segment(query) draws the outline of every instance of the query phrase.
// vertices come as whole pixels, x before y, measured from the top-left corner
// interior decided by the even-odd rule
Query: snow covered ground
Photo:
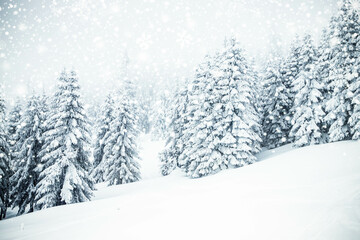
[[[224,171],[216,175],[194,180],[184,177],[180,170],[167,177],[159,177],[157,153],[163,146],[163,142],[152,142],[145,135],[142,153],[143,181],[120,186],[107,187],[99,184],[94,201],[52,208],[12,218],[0,222],[0,239],[32,239],[36,240],[61,239],[231,239],[307,239],[340,239],[360,240],[360,141],[342,142],[296,149],[287,146],[259,154],[259,162],[250,166],[237,169]]]

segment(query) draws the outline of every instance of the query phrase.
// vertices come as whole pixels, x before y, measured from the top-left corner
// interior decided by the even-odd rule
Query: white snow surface
[[[48,240],[63,239],[195,239],[304,239],[345,240],[360,239],[360,141],[341,142],[293,149],[289,145],[281,148],[264,152],[258,155],[260,162],[241,168],[223,171],[215,175],[199,179],[187,179],[183,173],[177,170],[167,177],[159,177],[157,152],[163,148],[163,142],[152,142],[145,137],[142,149],[143,181],[124,185],[108,187],[104,184],[99,184],[93,201],[84,203],[56,207],[0,221],[0,239]]]

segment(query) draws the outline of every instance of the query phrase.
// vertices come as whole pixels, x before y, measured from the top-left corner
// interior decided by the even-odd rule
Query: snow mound
[[[259,154],[259,162],[242,168],[224,171],[216,175],[194,180],[185,178],[179,170],[167,177],[158,177],[150,178],[153,172],[140,182],[119,186],[105,187],[100,185],[94,201],[52,208],[8,219],[0,222],[0,239],[32,239],[36,240],[59,239],[220,239],[323,239],[329,240],[360,239],[360,141],[348,141],[302,148],[294,150],[287,146]]]

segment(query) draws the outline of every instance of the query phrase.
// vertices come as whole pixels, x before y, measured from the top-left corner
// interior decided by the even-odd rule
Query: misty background
[[[195,69],[207,53],[212,53],[221,48],[225,37],[236,36],[242,43],[250,59],[261,65],[271,51],[286,53],[290,43],[297,34],[301,35],[308,31],[316,40],[320,39],[322,28],[326,26],[337,7],[337,0],[241,0],[171,0],[165,1],[155,0],[111,1],[99,0],[19,0],[13,1],[5,0],[0,3],[0,84],[5,98],[10,104],[17,98],[34,92],[51,91],[61,70],[66,67],[77,71],[85,102],[100,99],[122,82],[120,76],[127,61],[127,76],[144,88],[151,86],[155,89],[172,88],[176,82],[192,76]]]

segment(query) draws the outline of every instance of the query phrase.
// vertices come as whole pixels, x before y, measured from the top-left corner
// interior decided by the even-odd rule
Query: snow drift
[[[288,146],[258,154],[259,162],[242,168],[224,171],[216,175],[194,180],[185,178],[181,172],[175,172],[167,177],[148,178],[140,182],[117,186],[107,187],[100,186],[93,201],[84,203],[56,207],[8,219],[0,222],[0,239],[47,239],[201,239],[327,239],[360,239],[360,141],[349,141],[294,149]]]

